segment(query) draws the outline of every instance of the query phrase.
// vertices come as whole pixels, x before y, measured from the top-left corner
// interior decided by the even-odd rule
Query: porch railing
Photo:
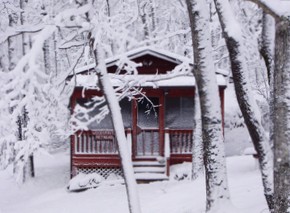
[[[190,154],[192,151],[192,146],[193,140],[192,136],[193,132],[192,130],[174,130],[170,129],[165,131],[169,132],[170,144],[170,153],[173,154]]]
[[[117,143],[113,130],[100,130],[98,131],[81,131],[77,132],[74,136],[74,150],[75,154],[118,154]]]
[[[98,130],[96,131],[78,131],[74,136],[73,144],[74,154],[118,154],[117,141],[113,130]],[[193,130],[180,130],[166,129],[165,134],[166,140],[169,144],[170,149],[167,149],[167,154],[190,154],[192,150],[192,136]],[[137,156],[155,156],[159,154],[159,138],[158,129],[146,129],[139,132],[136,146]],[[131,130],[126,130],[128,146],[131,152],[132,140]],[[166,145],[165,150],[166,152]]]

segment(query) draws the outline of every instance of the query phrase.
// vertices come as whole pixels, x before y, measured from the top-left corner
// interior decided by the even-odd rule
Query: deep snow
[[[79,213],[83,212],[88,213],[92,212],[97,213],[124,213],[128,212],[125,185],[105,186],[77,193],[68,192],[66,188],[69,178],[69,152],[59,152],[50,156],[46,155],[36,155],[36,178],[30,181],[24,185],[18,186],[13,179],[11,175],[11,170],[0,171],[0,213],[63,213]],[[138,187],[141,201],[142,213],[199,213],[204,212],[205,206],[205,188],[203,176],[193,182],[185,179],[181,181],[172,180],[161,182],[156,182],[148,184],[139,184]],[[228,171],[230,192],[233,205],[237,208],[234,212],[251,213],[268,213],[267,206],[264,198],[260,174],[257,164],[252,156],[236,156],[227,158],[227,165]],[[171,170],[172,177],[183,176],[190,170],[191,165],[187,163],[181,166],[173,167]]]

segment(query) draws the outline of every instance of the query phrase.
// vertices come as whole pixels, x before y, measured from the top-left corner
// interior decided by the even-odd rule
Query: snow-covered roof
[[[183,56],[164,50],[153,48],[155,47],[148,46],[144,46],[146,47],[142,47],[129,51],[126,53],[125,54],[129,59],[134,58],[136,58],[145,55],[151,55],[156,57],[162,59],[178,64],[185,62],[191,63],[192,60]],[[111,65],[115,64],[120,57],[121,56],[115,56],[117,57],[109,58],[106,60],[106,64],[110,66]]]
[[[158,88],[159,87],[190,87],[195,86],[195,80],[194,76],[190,75],[191,76],[178,76],[170,78],[168,78],[166,74],[164,75],[158,75],[158,80],[156,75],[127,75],[121,76],[113,74],[108,74],[110,75],[113,86],[120,86],[124,84],[124,82],[126,82],[130,84],[135,86],[148,87]],[[92,74],[86,75],[77,75],[73,78],[76,78],[76,85],[74,85],[78,87],[82,87],[84,86],[90,88],[94,88],[98,84],[98,80],[97,76],[93,73]],[[226,86],[227,84],[226,78],[222,75],[216,75],[217,82],[219,86]]]
[[[115,65],[120,58],[125,56],[129,58],[130,59],[137,58],[144,55],[151,55],[164,60],[179,64],[183,62],[187,62],[192,65],[192,60],[183,56],[164,50],[157,49],[153,47],[149,46],[145,46],[143,47],[137,48],[127,52],[121,55],[119,55],[112,57],[106,59],[105,62],[108,68],[109,67]],[[91,64],[80,67],[78,67],[75,71],[75,73],[79,73],[88,70],[93,69],[95,66],[95,62]]]
[[[194,77],[190,74],[186,76],[173,76],[169,78],[167,74],[150,75],[148,74],[140,75],[142,74],[134,75],[122,75],[120,78],[120,75],[110,74],[112,80],[113,86],[120,86],[123,81],[132,82],[137,86],[150,87],[180,87],[195,86],[195,81]],[[192,60],[183,56],[164,50],[160,50],[150,46],[145,46],[127,52],[122,55],[112,57],[105,60],[107,67],[110,67],[116,64],[120,58],[125,57],[130,59],[134,59],[145,55],[149,55],[177,64],[186,63],[193,65]],[[74,86],[85,87],[96,87],[97,83],[97,76],[93,72],[83,75],[79,74],[94,68],[96,64],[90,64],[76,69],[75,72],[78,75],[71,76],[77,84]],[[219,69],[217,69],[216,74],[217,82],[219,86],[226,86],[227,84],[226,76],[228,76],[228,71]],[[158,75],[158,81],[156,79]],[[94,75],[94,77],[91,76]]]

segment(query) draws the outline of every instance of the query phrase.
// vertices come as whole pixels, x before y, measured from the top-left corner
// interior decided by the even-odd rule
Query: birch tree
[[[273,109],[273,122],[274,128],[273,132],[274,152],[274,212],[290,212],[290,137],[289,131],[290,117],[290,101],[289,103],[290,95],[290,50],[290,2],[277,1],[273,2],[266,0],[251,0],[263,9],[264,12],[274,17],[276,22],[275,44],[274,71],[274,89],[273,94],[274,98]]]
[[[258,107],[252,95],[248,77],[246,71],[248,68],[245,53],[246,49],[242,40],[242,31],[232,12],[231,7],[228,0],[214,0],[216,8],[224,35],[229,54],[236,95],[238,102],[253,143],[258,155],[259,162],[262,178],[264,188],[264,192],[269,208],[273,209],[273,166],[272,161],[273,157],[269,142],[266,137],[266,133],[262,126],[261,119]]]
[[[194,60],[195,68],[194,73],[199,94],[200,100],[202,125],[204,158],[206,181],[206,212],[212,212],[220,210],[224,206],[228,206],[229,198],[229,193],[226,172],[226,165],[224,151],[224,143],[222,129],[222,124],[220,102],[217,83],[215,77],[215,69],[212,57],[211,41],[209,29],[209,10],[208,12],[206,1],[194,0],[186,0],[187,4],[192,34],[192,40],[194,55]]]
[[[95,69],[98,79],[98,85],[103,93],[105,99],[109,110],[111,114],[112,122],[118,145],[118,149],[125,180],[129,209],[130,213],[140,213],[141,211],[139,202],[139,198],[137,190],[137,184],[134,175],[133,166],[129,152],[129,148],[127,142],[123,120],[121,113],[119,102],[114,89],[112,85],[106,69],[104,54],[101,44],[103,33],[107,33],[106,30],[106,23],[99,24],[102,22],[102,15],[96,14],[91,10],[87,15],[88,19],[93,24],[93,28],[90,31],[88,35],[89,43],[89,47],[93,55],[95,62]]]
[[[263,11],[262,26],[262,36],[261,47],[260,52],[264,60],[267,69],[267,73],[269,88],[269,120],[269,136],[270,144],[273,144],[273,138],[274,134],[273,123],[274,103],[273,105],[274,97],[273,93],[274,89],[274,64],[275,32],[275,19],[270,15],[264,12]]]
[[[201,171],[204,164],[203,161],[203,148],[202,133],[202,129],[201,112],[198,91],[197,86],[196,88],[195,94],[194,109],[194,127],[193,136],[192,155],[192,180],[195,180],[198,176]]]

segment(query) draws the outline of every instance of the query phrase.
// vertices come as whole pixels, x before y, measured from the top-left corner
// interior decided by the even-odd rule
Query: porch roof
[[[126,83],[132,86],[150,87],[154,88],[165,87],[190,87],[195,86],[195,79],[193,75],[179,76],[171,77],[165,74],[166,75],[121,75],[123,76],[113,74],[109,74],[113,86],[121,86]],[[73,77],[75,83],[76,82],[75,86],[80,87],[96,88],[98,83],[98,78],[95,73],[91,73],[87,75],[77,75]],[[227,81],[224,75],[217,74],[216,76],[217,82],[219,86],[227,86]]]

